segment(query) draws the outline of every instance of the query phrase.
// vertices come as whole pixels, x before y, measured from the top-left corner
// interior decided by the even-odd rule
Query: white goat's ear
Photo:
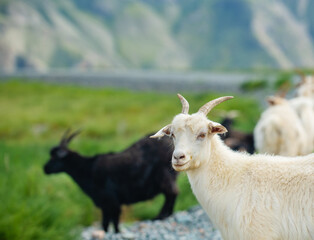
[[[220,124],[215,122],[211,122],[210,124],[209,122],[209,129],[210,133],[215,134],[222,134],[228,132],[228,131],[224,126]]]
[[[161,129],[155,134],[149,137],[152,138],[159,138],[165,136],[163,135],[168,135],[169,137],[171,130],[171,124],[170,124],[166,126]]]

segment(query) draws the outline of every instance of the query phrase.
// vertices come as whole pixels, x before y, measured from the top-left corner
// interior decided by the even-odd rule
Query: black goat
[[[253,134],[248,133],[244,133],[233,129],[234,120],[233,117],[226,117],[222,120],[221,124],[225,127],[227,128],[228,132],[222,135],[220,135],[221,138],[225,143],[228,146],[232,149],[238,151],[245,151],[251,154],[253,154],[255,150],[254,143],[254,139]]]
[[[160,140],[156,140],[149,138],[150,134],[137,142],[127,149],[120,153],[99,154],[91,157],[85,157],[75,152],[68,149],[67,144],[79,133],[77,132],[69,135],[67,131],[59,145],[51,149],[50,155],[51,159],[44,165],[44,170],[46,174],[65,172],[70,175],[85,193],[93,200],[94,204],[102,210],[102,225],[104,230],[108,232],[108,226],[111,221],[114,225],[115,232],[119,232],[119,218],[121,211],[121,205],[126,204],[130,204],[150,199],[160,193],[165,194],[165,202],[159,214],[155,219],[162,219],[167,217],[172,214],[175,201],[178,191],[176,181],[177,173],[171,169],[171,159],[173,150],[172,141],[166,138]]]

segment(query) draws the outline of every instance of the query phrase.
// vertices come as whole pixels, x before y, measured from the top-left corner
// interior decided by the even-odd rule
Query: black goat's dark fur
[[[230,147],[232,149],[238,151],[245,151],[251,154],[253,154],[255,150],[254,143],[254,139],[253,134],[249,133],[244,133],[233,129],[233,126],[234,122],[233,118],[225,117],[221,123],[223,126],[227,128],[228,132],[224,135],[220,135],[222,140],[224,141],[226,145]]]
[[[147,136],[143,138],[125,150],[120,153],[99,154],[91,157],[82,156],[78,153],[68,149],[67,145],[76,133],[62,139],[59,146],[52,148],[50,154],[51,157],[44,167],[45,174],[64,172],[70,175],[85,193],[93,200],[94,204],[102,210],[102,226],[106,232],[111,221],[114,225],[115,231],[119,232],[118,224],[121,211],[121,205],[134,203],[150,199],[161,193],[165,195],[165,202],[159,214],[155,219],[161,219],[167,217],[172,214],[175,201],[178,191],[176,182],[177,173],[171,168],[171,159],[173,150],[172,141],[166,137],[160,140],[152,139]]]

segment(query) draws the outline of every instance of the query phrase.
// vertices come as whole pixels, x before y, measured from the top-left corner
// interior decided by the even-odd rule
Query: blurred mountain
[[[28,69],[43,71],[53,69],[123,69],[132,68],[174,70],[186,69],[209,70],[224,70],[258,68],[314,67],[314,2],[309,0],[201,0],[197,1],[181,0],[63,0],[0,0],[0,70],[9,71]]]

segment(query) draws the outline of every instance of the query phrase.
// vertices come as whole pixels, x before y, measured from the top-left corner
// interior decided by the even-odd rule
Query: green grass
[[[100,213],[67,174],[59,174],[51,176],[44,175],[42,167],[49,157],[48,153],[50,148],[58,143],[64,131],[68,128],[76,129],[82,128],[83,132],[71,143],[71,148],[87,155],[109,151],[120,151],[147,133],[156,131],[171,121],[173,116],[181,111],[180,103],[175,94],[147,93],[122,90],[99,89],[92,89],[74,86],[62,86],[36,83],[25,83],[21,80],[0,83],[0,203],[0,239],[8,240],[65,239],[75,239],[79,233],[80,228],[100,219]],[[221,105],[209,115],[212,120],[219,121],[218,112],[222,109],[226,110],[237,109],[240,113],[237,124],[238,129],[251,131],[258,117],[259,107],[255,101],[251,99],[238,97]],[[128,221],[151,218],[157,215],[163,201],[163,196],[158,196],[154,200],[124,208],[123,215],[123,221]],[[180,194],[176,203],[175,210],[185,209],[198,203],[191,192],[189,183],[185,174],[181,174],[178,180]],[[183,94],[190,102],[192,112],[197,111],[200,106],[209,100],[222,94]]]
[[[241,89],[245,91],[251,91],[262,90],[266,88],[268,83],[267,80],[263,79],[261,80],[249,81],[245,82],[241,85]]]

